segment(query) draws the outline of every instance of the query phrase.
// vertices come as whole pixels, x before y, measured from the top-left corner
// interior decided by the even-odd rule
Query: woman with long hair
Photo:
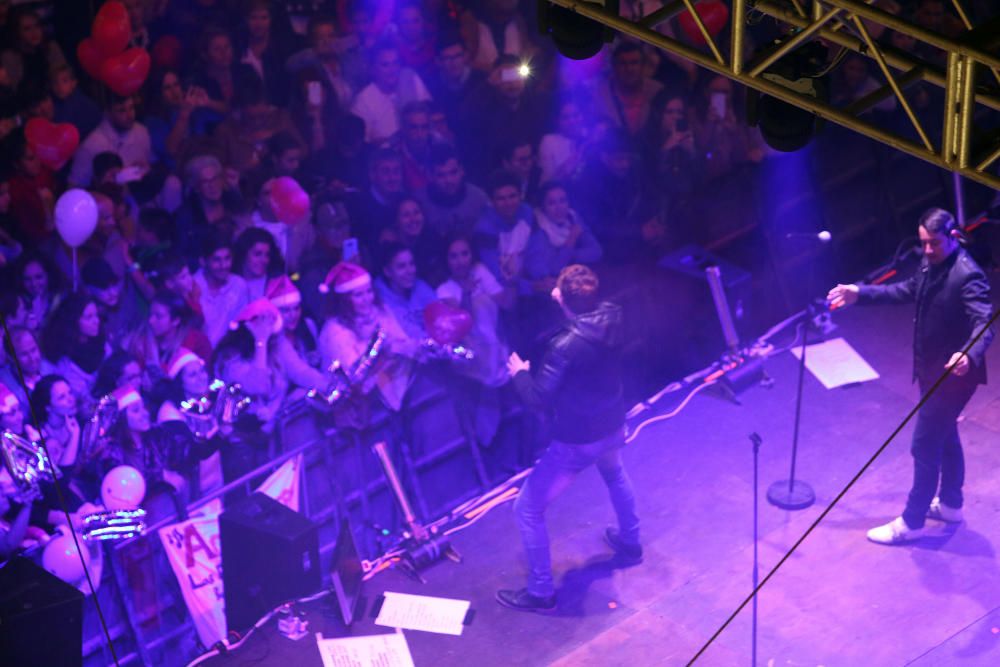
[[[385,335],[385,348],[381,353],[377,368],[361,388],[366,394],[377,387],[384,404],[393,411],[399,411],[412,377],[413,362],[418,350],[418,341],[407,336],[391,312],[380,303],[372,286],[371,276],[364,268],[349,262],[341,262],[332,268],[321,287],[321,291],[333,291],[333,317],[327,320],[320,334],[319,349],[326,368],[336,359],[344,369],[351,369],[365,352],[369,342],[377,330],[381,329]]]
[[[21,255],[15,267],[15,272],[18,282],[18,287],[28,309],[38,327],[42,327],[51,313],[59,304],[61,300],[60,286],[61,282],[60,275],[48,258],[41,254],[29,252]]]
[[[426,214],[420,202],[412,196],[404,196],[396,202],[392,225],[384,229],[380,236],[380,242],[396,242],[410,248],[413,253],[419,276],[431,285],[438,285],[446,276],[442,252],[445,240],[426,224]]]
[[[180,347],[166,367],[166,375],[154,389],[160,402],[156,414],[156,423],[162,425],[169,424],[182,425],[193,440],[189,461],[190,470],[188,477],[191,484],[191,497],[195,498],[223,486],[223,479],[220,450],[226,439],[232,432],[232,425],[218,422],[214,415],[206,415],[203,423],[192,425],[181,410],[184,401],[200,399],[208,394],[210,383],[206,362],[192,350]]]
[[[699,182],[703,165],[695,145],[694,136],[689,124],[689,110],[686,97],[682,94],[664,91],[653,100],[648,124],[644,133],[643,147],[647,173],[654,174],[662,201],[662,208],[678,227],[684,227],[683,221],[677,219],[688,213],[693,193]]]
[[[239,62],[252,68],[264,83],[270,100],[273,104],[284,105],[288,100],[288,77],[285,64],[292,52],[290,42],[291,30],[286,21],[282,22],[275,21],[274,4],[269,0],[249,0],[243,4],[243,23],[238,30],[236,44],[236,56]]]
[[[89,505],[83,500],[91,495],[85,492],[83,481],[77,476],[80,460],[80,426],[77,420],[77,402],[66,380],[59,375],[47,375],[39,381],[31,395],[30,401],[33,414],[37,418],[50,460],[56,470],[66,508],[71,513],[70,520],[76,525],[88,511]],[[42,498],[35,503],[32,511],[31,524],[42,528],[50,534],[55,526],[68,523],[54,483],[48,479],[42,479],[40,486]],[[32,433],[26,429],[25,434]]]
[[[269,281],[265,297],[279,310],[283,324],[282,333],[278,336],[276,351],[278,361],[291,386],[307,389],[323,386],[326,377],[318,370],[320,363],[320,354],[318,348],[318,332],[315,322],[303,314],[301,293],[287,276],[283,275]]]
[[[546,182],[540,187],[535,212],[536,224],[529,239],[525,255],[524,275],[536,285],[536,291],[548,299],[556,277],[565,266],[575,263],[591,264],[599,261],[603,255],[602,247],[581,217],[571,205],[567,187],[559,182]]]
[[[63,376],[72,388],[77,400],[81,402],[84,413],[89,410],[91,394],[100,365],[110,353],[96,303],[93,298],[81,293],[70,293],[60,304],[43,331],[42,348],[45,355],[54,365],[56,372]]]
[[[142,506],[150,516],[148,520],[153,522],[184,507],[189,486],[184,474],[176,469],[184,467],[190,448],[190,437],[183,429],[173,432],[154,426],[143,397],[136,388],[127,386],[115,389],[111,394],[117,410],[116,418],[107,436],[101,439],[93,450],[87,453],[85,464],[93,478],[100,482],[110,470],[123,465],[130,466],[141,472],[146,484],[146,493]]]
[[[573,178],[583,166],[590,137],[589,128],[585,122],[581,107],[574,98],[566,97],[558,104],[554,131],[543,136],[539,146],[539,164],[541,171],[541,182],[553,180],[568,180]]]
[[[178,71],[168,68],[154,70],[147,79],[144,87],[147,112],[143,120],[149,132],[152,149],[161,162],[171,169],[175,168],[193,141],[210,133],[211,129],[222,120],[222,115],[208,109],[209,97],[204,89],[195,85],[185,86]]]
[[[284,259],[271,233],[264,229],[256,227],[248,227],[236,238],[233,247],[233,272],[243,278],[247,284],[250,299],[254,300],[263,297],[268,281],[284,273]]]
[[[509,349],[501,330],[500,310],[512,308],[515,296],[512,290],[505,290],[485,265],[479,260],[478,253],[470,237],[460,234],[450,238],[447,244],[447,264],[450,277],[438,287],[436,293],[438,298],[466,310],[472,317],[473,325],[465,343],[476,354],[473,363],[457,367],[460,372],[477,380],[485,385],[495,387],[505,384],[510,379],[505,367]]]
[[[11,10],[7,23],[8,33],[5,43],[9,45],[0,56],[0,63],[6,71],[10,86],[23,96],[26,92],[44,90],[50,69],[66,64],[65,56],[57,43],[45,36],[38,14],[30,8],[18,7]]]

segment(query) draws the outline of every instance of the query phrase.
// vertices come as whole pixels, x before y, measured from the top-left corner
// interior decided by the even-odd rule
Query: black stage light
[[[558,51],[567,58],[582,60],[593,57],[602,49],[604,44],[613,41],[614,32],[609,28],[572,10],[543,0],[538,0],[537,5],[539,30],[542,34],[551,37]],[[605,0],[604,2],[596,1],[589,3],[603,8],[611,14],[618,15],[619,7],[619,0]]]
[[[750,125],[758,127],[765,142],[773,149],[784,152],[793,152],[805,147],[820,128],[823,121],[811,112],[750,88],[747,98],[747,117]],[[818,43],[812,42],[785,56],[762,73],[761,77],[797,93],[827,102],[829,97],[826,75],[835,64],[827,64],[827,48]],[[771,47],[776,48],[781,42],[775,42]]]

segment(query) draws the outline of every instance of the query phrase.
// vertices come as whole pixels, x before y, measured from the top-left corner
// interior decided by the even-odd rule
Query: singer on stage
[[[979,384],[986,383],[985,353],[994,335],[991,327],[977,337],[991,319],[990,287],[984,272],[960,245],[961,233],[952,214],[936,208],[924,213],[917,228],[924,256],[919,269],[909,280],[887,285],[838,285],[827,295],[833,308],[859,303],[916,303],[913,374],[923,397],[948,368],[949,374],[920,408],[912,438],[911,452],[914,459],[913,483],[903,514],[889,523],[869,530],[867,536],[871,541],[883,544],[895,544],[921,538],[926,518],[956,523],[962,522],[964,459],[956,420]]]
[[[526,589],[497,591],[497,602],[514,610],[543,612],[556,608],[549,541],[544,514],[549,503],[565,490],[579,472],[595,463],[608,489],[618,521],[618,529],[607,529],[605,539],[621,558],[632,564],[640,562],[642,557],[633,489],[622,463],[621,448],[624,444],[625,411],[619,354],[623,337],[621,308],[613,304],[597,300],[598,278],[592,270],[582,265],[569,265],[560,272],[552,294],[568,321],[549,343],[540,368],[535,372],[514,352],[507,365],[519,393],[528,406],[549,412],[553,439],[525,483],[514,506],[530,570]]]

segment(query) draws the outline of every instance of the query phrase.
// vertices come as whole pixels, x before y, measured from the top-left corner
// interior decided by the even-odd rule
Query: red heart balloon
[[[452,304],[439,300],[431,303],[424,309],[423,316],[426,329],[432,338],[441,345],[453,346],[461,343],[471,329],[473,322],[469,312]]]
[[[128,96],[137,92],[141,87],[149,73],[151,62],[148,52],[141,48],[132,48],[105,60],[101,68],[100,79],[117,94],[123,96]]]
[[[112,57],[125,50],[131,37],[131,26],[126,8],[119,2],[113,0],[104,4],[99,11],[92,25],[92,37],[98,49],[104,57]]]
[[[276,217],[287,225],[295,224],[304,220],[309,213],[311,205],[309,196],[301,187],[296,180],[290,177],[277,177],[271,183],[270,203]]]
[[[725,4],[716,0],[711,0],[695,4],[695,9],[705,25],[710,35],[714,37],[722,30],[729,18],[729,11]],[[679,23],[686,36],[694,44],[703,46],[706,42],[691,13],[686,10],[679,15]]]
[[[77,56],[84,70],[93,78],[99,79],[101,74],[101,68],[105,59],[104,55],[99,50],[93,38],[88,37],[81,41],[77,48]]]
[[[80,139],[78,130],[74,125],[67,123],[55,124],[44,118],[36,117],[28,121],[25,127],[25,135],[28,143],[33,149],[42,163],[53,170],[58,170],[67,162],[76,150]]]

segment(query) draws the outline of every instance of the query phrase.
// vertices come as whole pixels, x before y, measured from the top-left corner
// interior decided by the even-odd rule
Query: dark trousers
[[[948,376],[919,410],[912,439],[911,452],[914,459],[914,474],[913,483],[902,517],[909,528],[923,527],[932,498],[937,494],[943,504],[958,509],[963,505],[962,489],[965,471],[964,458],[956,421],[977,387],[976,381],[967,377]],[[936,378],[919,381],[921,396],[926,395]]]

